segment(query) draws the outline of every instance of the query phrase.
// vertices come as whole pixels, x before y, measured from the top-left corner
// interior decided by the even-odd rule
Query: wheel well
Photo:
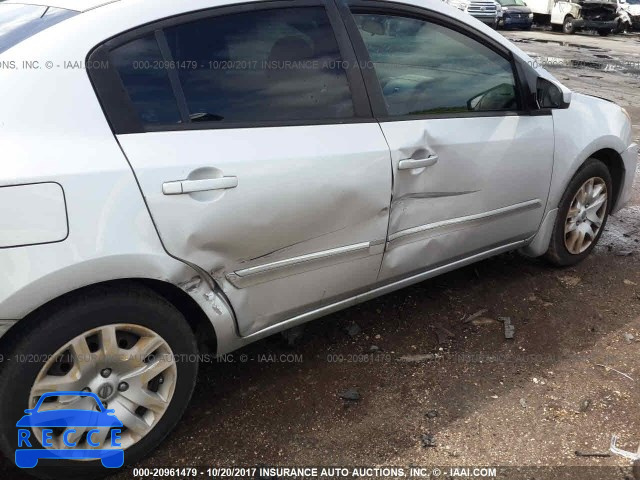
[[[607,166],[612,178],[613,187],[612,198],[614,199],[613,206],[617,203],[624,180],[624,176],[625,172],[624,167],[624,163],[619,153],[612,149],[602,149],[589,156],[595,158],[603,162]]]
[[[29,314],[13,326],[0,340],[0,352],[3,352],[8,344],[23,332],[28,331],[31,325],[42,312],[73,301],[73,297],[79,296],[88,293],[97,287],[106,286],[116,288],[130,289],[135,288],[147,288],[165,299],[181,312],[196,336],[200,353],[215,353],[217,348],[217,340],[214,328],[206,315],[194,299],[182,289],[170,283],[158,280],[138,278],[131,279],[120,279],[89,285],[70,292],[48,302]]]

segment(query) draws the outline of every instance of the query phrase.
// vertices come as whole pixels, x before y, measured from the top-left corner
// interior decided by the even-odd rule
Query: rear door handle
[[[217,190],[228,189],[237,187],[238,183],[237,177],[224,177],[220,178],[195,180],[188,180],[165,182],[163,185],[163,193],[166,195],[177,195],[197,192]]]
[[[399,161],[398,170],[407,170],[421,168],[429,167],[435,165],[438,161],[438,155],[432,155],[424,159],[408,159]]]

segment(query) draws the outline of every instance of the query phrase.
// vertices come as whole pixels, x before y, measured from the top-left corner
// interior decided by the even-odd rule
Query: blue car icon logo
[[[97,395],[91,392],[64,391],[66,392],[51,392],[43,394],[34,408],[25,410],[25,415],[17,422],[18,432],[18,448],[15,453],[15,461],[17,466],[21,468],[34,468],[40,459],[68,459],[77,460],[100,459],[105,468],[120,468],[124,463],[124,451],[121,447],[120,440],[120,435],[123,424],[115,415],[115,411],[104,409],[103,405]],[[62,409],[48,410],[42,407],[48,397],[81,396],[92,398],[95,402],[95,409]],[[96,448],[86,449],[75,448],[77,443],[72,440],[72,435],[77,432],[76,428],[81,428],[86,431],[86,438],[89,445]],[[101,444],[93,439],[94,435],[100,435],[100,429],[109,429],[110,448],[98,448]],[[61,438],[65,448],[55,448],[52,441],[54,429],[58,431],[63,430]],[[42,438],[33,439],[34,427],[41,431]],[[34,448],[38,441],[44,448]]]

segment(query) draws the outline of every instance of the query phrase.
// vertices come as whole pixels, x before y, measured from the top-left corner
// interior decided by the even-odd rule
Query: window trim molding
[[[368,93],[374,115],[380,123],[403,121],[456,118],[523,116],[552,114],[548,111],[532,111],[527,104],[527,93],[517,65],[517,61],[510,50],[486,35],[465,23],[436,11],[416,6],[391,1],[377,0],[334,0],[341,14],[360,63],[366,65],[373,63],[355,21],[354,12],[361,11],[365,14],[378,14],[397,15],[433,23],[457,32],[485,46],[501,56],[510,63],[515,82],[516,91],[520,108],[515,110],[472,112],[422,114],[401,116],[389,115],[380,83],[374,69],[363,69],[362,74],[365,80]]]
[[[357,66],[356,54],[350,42],[345,26],[334,2],[330,0],[269,0],[222,6],[184,13],[145,24],[121,33],[106,40],[92,49],[87,56],[87,62],[108,60],[109,68],[100,70],[88,70],[89,77],[107,120],[115,135],[140,133],[191,130],[211,130],[235,128],[258,128],[284,126],[305,126],[362,123],[373,123],[377,121],[373,115],[361,70]],[[145,125],[140,118],[119,75],[109,55],[111,51],[134,40],[153,34],[165,60],[167,53],[171,59],[171,52],[163,50],[164,29],[203,19],[241,13],[276,9],[306,7],[323,7],[334,34],[342,61],[357,68],[346,68],[345,73],[353,104],[354,116],[346,118],[330,118],[244,122],[203,122],[160,125]],[[176,78],[172,79],[171,70],[169,70],[169,78],[179,110],[184,119],[180,98],[185,96],[177,72],[173,71]]]

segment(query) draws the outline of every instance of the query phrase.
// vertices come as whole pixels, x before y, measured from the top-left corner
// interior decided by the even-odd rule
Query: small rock
[[[421,436],[421,440],[422,446],[426,448],[431,447],[435,447],[437,446],[436,441],[434,435],[430,434],[422,434]]]
[[[427,418],[431,419],[435,418],[439,416],[438,412],[435,410],[430,410],[425,414]]]
[[[579,407],[579,411],[582,413],[588,411],[592,403],[592,402],[589,398],[582,400]]]
[[[356,402],[361,400],[361,396],[357,389],[353,388],[351,388],[339,394],[339,397],[345,400],[352,401]]]
[[[619,251],[615,253],[615,256],[632,256],[634,252],[631,250],[622,250],[624,251]]]
[[[628,279],[624,279],[624,284],[629,285],[636,285],[638,284]]]
[[[354,337],[361,333],[361,328],[357,323],[353,322],[349,324],[350,325],[346,328],[346,332],[350,337]]]
[[[635,338],[633,334],[627,333],[625,333],[624,335],[624,339],[628,342],[626,343],[631,343],[634,339]]]
[[[380,339],[382,338],[380,334],[376,334],[374,338],[379,340]]]
[[[534,384],[538,384],[539,382],[538,378],[534,377],[533,376],[532,380]]]
[[[559,281],[566,286],[567,286],[571,287],[576,286],[581,282],[581,278],[577,276],[572,276],[566,275],[568,276],[562,276],[558,277]]]
[[[380,351],[380,347],[379,347],[375,345],[371,345],[369,348],[369,352],[375,353]]]
[[[523,398],[522,397],[519,401],[520,404],[522,408],[527,408],[527,404],[525,399]]]

